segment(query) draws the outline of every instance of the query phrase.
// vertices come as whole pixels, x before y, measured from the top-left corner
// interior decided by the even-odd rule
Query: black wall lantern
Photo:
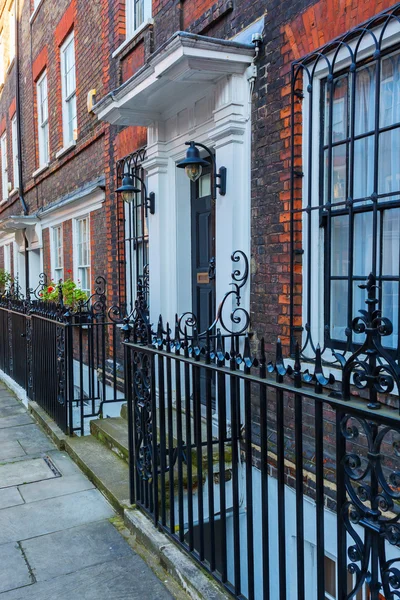
[[[215,200],[218,188],[220,195],[226,195],[226,175],[227,171],[225,167],[221,167],[217,173],[215,157],[211,150],[203,144],[192,141],[186,143],[189,147],[187,151],[186,158],[176,164],[177,168],[185,168],[186,173],[190,180],[194,182],[200,178],[203,168],[209,166],[209,162],[201,158],[199,150],[199,147],[205,150],[211,158],[211,165],[212,169],[211,176],[211,189],[212,199]]]
[[[121,193],[123,200],[128,203],[133,203],[136,194],[141,193],[141,189],[134,185],[133,179],[140,181],[144,190],[145,194],[145,213],[147,218],[148,210],[152,216],[155,212],[155,195],[153,191],[147,196],[147,189],[145,183],[141,177],[131,174],[125,173],[123,177],[122,184],[119,188],[115,190],[117,193]]]

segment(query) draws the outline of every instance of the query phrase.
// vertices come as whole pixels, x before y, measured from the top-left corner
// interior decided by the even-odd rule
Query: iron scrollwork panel
[[[65,380],[65,325],[59,324],[56,329],[57,360],[57,399],[59,404],[64,405],[65,403],[65,387],[66,389]]]
[[[146,481],[151,481],[153,474],[153,414],[152,405],[153,407],[151,372],[151,356],[145,352],[134,352],[133,357],[133,407],[135,461],[137,472],[140,479]]]
[[[344,472],[347,500],[341,511],[341,517],[351,543],[347,550],[349,562],[348,571],[353,577],[353,590],[347,590],[347,600],[354,598],[364,585],[368,586],[372,600],[379,600],[381,594],[387,599],[400,598],[400,559],[387,560],[387,543],[400,548],[400,471],[397,465],[400,455],[400,428],[384,426],[357,416],[346,414],[341,418],[341,434],[346,442],[346,450],[342,460]],[[356,525],[361,526],[364,534],[362,538]]]

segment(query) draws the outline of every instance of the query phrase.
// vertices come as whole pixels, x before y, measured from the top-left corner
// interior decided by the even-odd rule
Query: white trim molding
[[[216,84],[221,77],[233,74],[243,74],[251,63],[254,55],[254,46],[235,42],[215,39],[183,32],[178,32],[154,53],[144,67],[126,82],[95,105],[94,112],[100,120],[119,125],[137,125],[148,126],[161,119],[162,115],[179,101],[197,93],[209,85]]]

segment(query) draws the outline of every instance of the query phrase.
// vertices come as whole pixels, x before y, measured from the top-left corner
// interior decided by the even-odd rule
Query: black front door
[[[206,169],[199,180],[191,185],[191,217],[192,251],[192,283],[193,313],[198,317],[198,332],[203,333],[213,322],[215,315],[215,207],[211,197],[211,175],[210,170]]]

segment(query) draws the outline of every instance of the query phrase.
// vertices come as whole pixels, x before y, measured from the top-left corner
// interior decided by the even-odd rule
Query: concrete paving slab
[[[5,509],[0,512],[0,545],[12,541],[20,541],[88,523],[110,518],[114,515],[112,508],[100,493],[96,490],[89,490],[69,495],[21,505]]]
[[[8,395],[1,395],[1,391],[0,393],[0,407],[10,407],[15,406],[19,407],[23,406],[20,401],[17,400],[14,396]]]
[[[6,428],[10,428],[19,426],[24,425],[28,425],[33,423],[33,421],[29,414],[25,410],[24,414],[17,415],[0,418],[0,429]]]
[[[82,475],[82,471],[71,459],[69,455],[65,452],[57,450],[52,450],[46,453],[51,459],[57,468],[65,477],[75,475]]]
[[[52,498],[91,489],[94,489],[94,485],[82,474],[75,474],[77,475],[64,476],[39,482],[22,485],[18,487],[20,494],[26,503],[35,502],[41,500]]]
[[[15,543],[11,543],[0,546],[0,593],[31,584],[33,581],[29,569],[19,545]]]
[[[55,475],[43,458],[37,458],[0,465],[0,488],[15,486],[26,483],[36,482],[56,477]]]
[[[23,449],[29,454],[34,454],[47,451],[48,450],[52,450],[56,447],[35,424],[28,424],[30,425],[18,426],[20,427],[14,426],[7,428],[0,429],[0,447],[4,442],[11,441],[19,441]]]
[[[1,418],[18,415],[21,414],[26,414],[26,410],[25,409],[22,405],[18,404],[10,404],[4,405],[0,403],[0,418]]]
[[[80,571],[31,586],[3,594],[0,600],[121,600],[171,600],[172,596],[139,556],[135,555],[130,558],[124,558],[107,563],[106,567],[102,564],[89,567]]]
[[[7,459],[11,459],[23,456],[26,456],[26,453],[21,446],[18,441],[5,441],[0,444],[0,462]]]
[[[107,562],[126,556],[131,557],[134,553],[128,544],[110,522],[102,521],[28,540],[21,544],[28,562],[37,581],[43,581],[80,570],[89,566]]]
[[[21,495],[16,487],[0,489],[0,509],[8,508],[10,507],[19,505],[25,503]]]

